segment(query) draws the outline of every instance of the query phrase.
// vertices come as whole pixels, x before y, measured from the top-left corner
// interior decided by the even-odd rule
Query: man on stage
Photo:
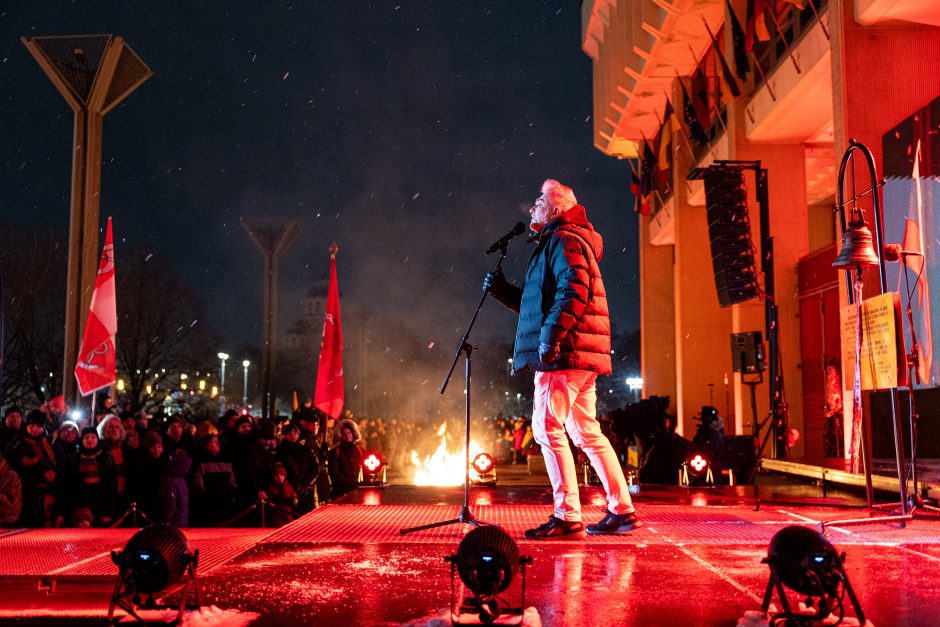
[[[551,179],[545,181],[530,214],[536,247],[530,258],[523,289],[508,283],[501,273],[487,273],[483,288],[505,306],[519,314],[513,360],[513,373],[531,371],[535,373],[532,423],[535,440],[541,447],[553,489],[554,511],[547,522],[524,533],[527,539],[567,538],[584,535],[575,464],[565,433],[585,452],[605,488],[608,506],[605,518],[586,527],[589,534],[614,534],[628,532],[640,526],[619,461],[608,439],[602,433],[596,418],[596,376],[611,374],[610,325],[606,295],[598,263],[602,255],[602,238],[588,221],[584,207],[578,204],[571,188]]]

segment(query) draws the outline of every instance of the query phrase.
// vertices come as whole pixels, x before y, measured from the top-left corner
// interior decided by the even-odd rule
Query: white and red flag
[[[323,333],[319,358],[314,399],[314,406],[333,418],[338,420],[344,404],[344,382],[342,358],[343,346],[338,285],[335,259],[338,248],[335,243],[330,248],[331,257],[330,266],[330,277]]]
[[[111,385],[116,381],[115,337],[117,329],[113,243],[111,217],[108,218],[106,236],[82,341],[75,369],[75,375],[80,393],[84,396]]]
[[[919,139],[916,146],[912,176],[915,191],[911,196],[908,213],[905,219],[905,227],[902,245],[902,250],[920,254],[914,255],[906,255],[904,260],[906,265],[918,278],[918,308],[920,316],[920,323],[917,330],[919,349],[917,369],[921,380],[926,383],[930,381],[930,372],[932,361],[932,336],[929,291],[923,235],[924,209],[920,171],[921,143]]]

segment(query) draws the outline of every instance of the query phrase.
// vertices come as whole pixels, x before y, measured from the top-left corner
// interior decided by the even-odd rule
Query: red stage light
[[[702,455],[697,454],[689,460],[690,465],[696,473],[700,473],[708,467],[709,463]]]
[[[495,464],[493,459],[488,453],[480,453],[472,460],[472,466],[480,475],[484,475],[490,472],[493,468]]]
[[[377,453],[368,453],[363,459],[361,463],[364,472],[368,474],[375,474],[384,466],[385,462]]]

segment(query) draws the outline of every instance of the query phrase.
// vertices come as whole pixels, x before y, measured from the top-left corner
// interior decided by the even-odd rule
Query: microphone
[[[484,252],[487,256],[499,250],[504,249],[510,240],[524,232],[526,228],[525,224],[519,220],[509,232],[494,243]]]
[[[908,251],[902,250],[899,244],[888,244],[883,247],[883,254],[886,261],[892,262],[899,261],[902,257],[911,256],[918,256],[923,257],[923,253],[914,251]]]

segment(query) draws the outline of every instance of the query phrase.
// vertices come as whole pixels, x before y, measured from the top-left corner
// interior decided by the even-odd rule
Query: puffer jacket
[[[572,369],[592,371],[602,375],[611,374],[609,313],[605,290],[598,264],[603,254],[603,240],[588,221],[584,206],[576,205],[544,226],[537,236],[537,245],[529,260],[523,289],[503,283],[490,293],[509,308],[519,313],[513,360],[513,372],[552,371]],[[539,357],[539,343],[560,343],[561,353],[553,363],[543,364]]]

